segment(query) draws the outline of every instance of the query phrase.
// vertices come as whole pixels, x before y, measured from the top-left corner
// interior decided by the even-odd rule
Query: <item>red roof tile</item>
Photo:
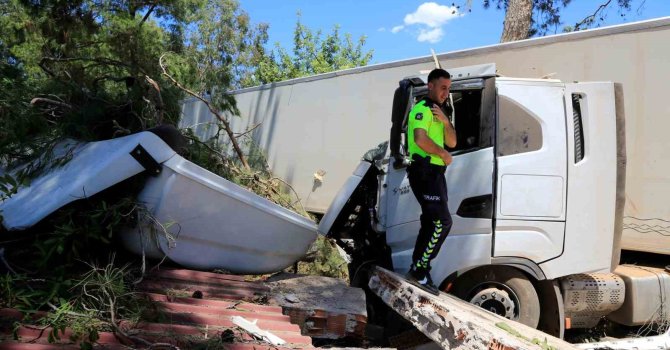
[[[290,323],[290,317],[282,313],[282,307],[261,305],[260,301],[267,300],[270,289],[260,282],[249,282],[242,276],[173,269],[162,269],[150,274],[137,288],[151,301],[159,312],[158,318],[161,322],[141,322],[134,324],[128,321],[120,321],[120,327],[128,334],[148,341],[174,344],[186,348],[194,342],[204,342],[214,339],[219,339],[225,330],[234,330],[234,342],[223,346],[227,349],[236,350],[285,349],[312,348],[311,338],[301,335],[299,325]],[[13,341],[11,334],[0,335],[0,349],[40,350],[45,349],[79,349],[78,345],[69,341],[70,331],[61,336],[60,344],[48,344],[48,336],[50,329],[41,330],[34,327],[23,326],[16,331],[20,341]],[[269,331],[288,342],[280,347],[275,347],[261,340],[257,340],[233,324],[231,316],[239,316],[251,321],[257,320],[257,324],[261,329]],[[96,348],[124,349],[121,339],[112,333],[101,332]],[[0,309],[0,317],[7,319],[20,320],[24,317],[18,310]],[[40,312],[36,317],[44,316]],[[198,298],[191,297],[195,294]]]

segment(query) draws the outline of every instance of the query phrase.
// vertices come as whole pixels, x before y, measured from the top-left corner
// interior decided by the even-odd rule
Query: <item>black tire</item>
[[[525,274],[513,268],[505,266],[489,266],[476,269],[467,273],[456,280],[450,293],[466,301],[474,303],[482,298],[486,301],[480,305],[485,309],[535,328],[537,327],[540,317],[540,303],[538,295],[532,283]],[[508,295],[509,300],[502,302],[495,299],[496,290],[505,292],[498,293],[498,297]],[[484,297],[494,295],[494,298],[485,299]],[[509,301],[515,306],[509,309]]]

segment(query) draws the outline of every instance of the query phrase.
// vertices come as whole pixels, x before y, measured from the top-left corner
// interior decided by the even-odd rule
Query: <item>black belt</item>
[[[445,165],[441,165],[431,164],[431,156],[422,156],[418,154],[412,154],[411,156],[412,162],[408,168],[415,168],[426,169],[443,173],[447,170]]]

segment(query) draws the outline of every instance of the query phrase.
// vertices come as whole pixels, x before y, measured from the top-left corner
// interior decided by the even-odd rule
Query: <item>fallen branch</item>
[[[257,124],[250,128],[244,132],[236,134],[236,138],[237,136],[238,138],[247,134],[255,129],[263,123],[257,123]]]
[[[54,100],[46,98],[37,97],[32,99],[30,103],[31,105],[44,104],[56,106],[65,108],[70,110],[73,108],[71,105],[64,102]]]
[[[275,177],[272,179],[276,179],[285,184],[287,187],[291,189],[291,190],[295,195],[297,199],[297,201],[300,205],[300,207],[305,214],[306,212],[306,211],[300,200],[300,198],[298,194],[292,186],[288,183],[280,178]]]
[[[163,61],[166,54],[163,54],[159,60],[159,64],[162,70],[162,74],[166,77],[176,86],[183,91],[203,102],[214,115],[223,123],[225,130],[231,141],[236,154],[243,165],[247,170],[251,169],[244,154],[241,149],[233,132],[229,122],[224,116],[211,105],[211,103],[198,94],[185,87],[175,79],[167,72],[166,67]]]
[[[158,124],[163,124],[163,116],[164,104],[161,93],[161,90],[157,82],[150,78],[149,76],[145,75],[145,79],[147,83],[155,92],[154,100],[149,102],[153,102],[158,112]]]
[[[206,148],[211,152],[219,156],[223,161],[227,160],[226,156],[210,146],[206,143],[201,141],[199,138],[190,136],[188,135],[184,135],[186,138],[192,141],[196,142],[200,144]]]

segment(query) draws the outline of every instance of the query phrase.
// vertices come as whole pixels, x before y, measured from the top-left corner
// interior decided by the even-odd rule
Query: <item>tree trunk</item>
[[[528,38],[531,23],[533,7],[533,0],[509,0],[504,22],[504,26],[500,42],[508,42],[526,39]]]

